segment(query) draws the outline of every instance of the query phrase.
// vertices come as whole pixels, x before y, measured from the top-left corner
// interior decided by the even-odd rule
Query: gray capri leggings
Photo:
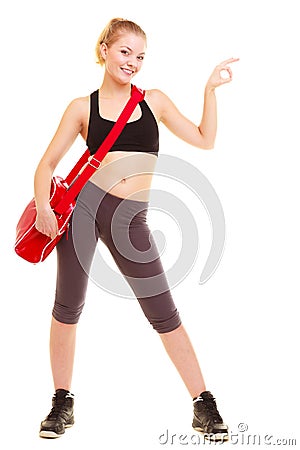
[[[157,249],[147,223],[148,202],[125,199],[115,196],[103,190],[92,182],[88,182],[78,196],[76,206],[73,213],[68,234],[61,239],[57,246],[57,278],[55,302],[53,310],[53,317],[60,322],[67,324],[77,324],[84,305],[90,270],[99,237],[104,242],[110,251],[116,264],[127,281],[139,302],[146,317],[155,330],[159,333],[169,332],[177,328],[181,323],[180,317],[173,300]]]

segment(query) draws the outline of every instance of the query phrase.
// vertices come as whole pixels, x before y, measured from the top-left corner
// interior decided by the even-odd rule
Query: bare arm
[[[53,238],[55,237],[58,231],[55,216],[50,206],[49,201],[51,181],[54,170],[61,159],[69,149],[76,138],[82,129],[86,103],[84,99],[76,99],[71,102],[65,111],[55,134],[46,151],[40,161],[35,172],[34,183],[34,189],[37,212],[36,227],[39,231]]]
[[[217,130],[217,108],[215,92],[215,88],[232,80],[232,73],[229,64],[239,60],[232,58],[219,64],[214,70],[208,80],[205,88],[203,110],[201,122],[198,126],[182,115],[170,99],[164,94],[158,91],[159,101],[161,105],[161,110],[160,119],[167,127],[170,131],[183,140],[196,147],[204,149],[213,149]],[[221,71],[226,71],[228,75],[227,79],[221,76]]]

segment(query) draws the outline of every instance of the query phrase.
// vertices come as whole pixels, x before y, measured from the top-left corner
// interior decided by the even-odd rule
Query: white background
[[[148,35],[148,52],[143,70],[134,81],[143,88],[159,88],[168,94],[183,113],[196,122],[200,120],[205,82],[216,64],[232,56],[241,58],[233,67],[234,82],[217,89],[219,126],[215,149],[210,152],[198,150],[180,141],[162,127],[160,152],[180,157],[194,165],[208,178],[218,194],[225,212],[227,237],[225,252],[218,270],[205,285],[197,284],[210,246],[210,225],[202,205],[179,186],[168,187],[186,201],[199,224],[200,244],[199,258],[189,275],[173,291],[173,296],[198,355],[208,387],[216,396],[221,414],[235,434],[239,423],[248,424],[248,434],[273,435],[275,439],[296,438],[299,422],[297,410],[298,390],[298,320],[296,306],[299,296],[299,99],[299,25],[296,1],[187,0],[183,2],[159,1],[58,1],[12,0],[1,7],[1,223],[2,286],[1,319],[1,437],[5,449],[26,448],[33,450],[46,448],[133,449],[183,448],[178,436],[187,433],[186,448],[192,448],[192,405],[187,391],[164,351],[159,338],[144,318],[136,302],[115,297],[90,284],[86,306],[79,327],[73,390],[76,396],[76,426],[56,442],[38,439],[39,423],[48,412],[53,391],[48,353],[49,328],[55,285],[55,253],[43,265],[33,266],[18,258],[13,251],[15,227],[23,208],[32,195],[34,170],[57,126],[64,109],[73,98],[89,94],[101,84],[102,70],[95,64],[94,47],[101,30],[112,17],[124,17],[138,22]],[[56,171],[63,176],[85,148],[85,143],[79,138]],[[173,264],[172,243],[178,240],[174,226],[166,237],[169,248],[162,257],[166,268]],[[163,228],[164,221],[160,215],[152,215],[152,228]],[[158,439],[167,430],[176,437],[163,446]]]

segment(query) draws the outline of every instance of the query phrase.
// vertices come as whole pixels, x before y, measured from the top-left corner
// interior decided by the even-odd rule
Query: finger
[[[43,234],[47,234],[47,233],[44,227],[43,226],[35,225],[36,228],[38,232],[42,233]]]
[[[221,84],[223,84],[228,83],[232,81],[232,77],[228,77],[226,78],[222,78],[221,80]]]
[[[49,237],[53,240],[58,234],[58,229],[57,231],[55,230],[53,231],[52,231],[48,234],[48,238]]]
[[[225,67],[220,69],[220,77],[222,81],[225,80],[231,80],[232,78],[232,72],[230,68],[229,67]]]
[[[226,66],[228,64],[239,61],[239,58],[230,58],[220,63],[220,66]]]
[[[56,228],[55,226],[54,230],[52,230],[51,234],[51,238],[53,239],[57,236],[59,232],[58,227],[56,222]]]
[[[230,78],[232,78],[232,71],[230,67],[226,67],[222,70],[224,70],[228,73]]]
[[[56,222],[55,230],[56,236],[59,232],[59,230],[57,220]]]

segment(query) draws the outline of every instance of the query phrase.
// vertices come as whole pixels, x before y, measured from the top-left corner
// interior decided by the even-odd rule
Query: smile
[[[128,75],[132,75],[134,72],[134,71],[129,69],[123,68],[121,68],[122,71]]]

